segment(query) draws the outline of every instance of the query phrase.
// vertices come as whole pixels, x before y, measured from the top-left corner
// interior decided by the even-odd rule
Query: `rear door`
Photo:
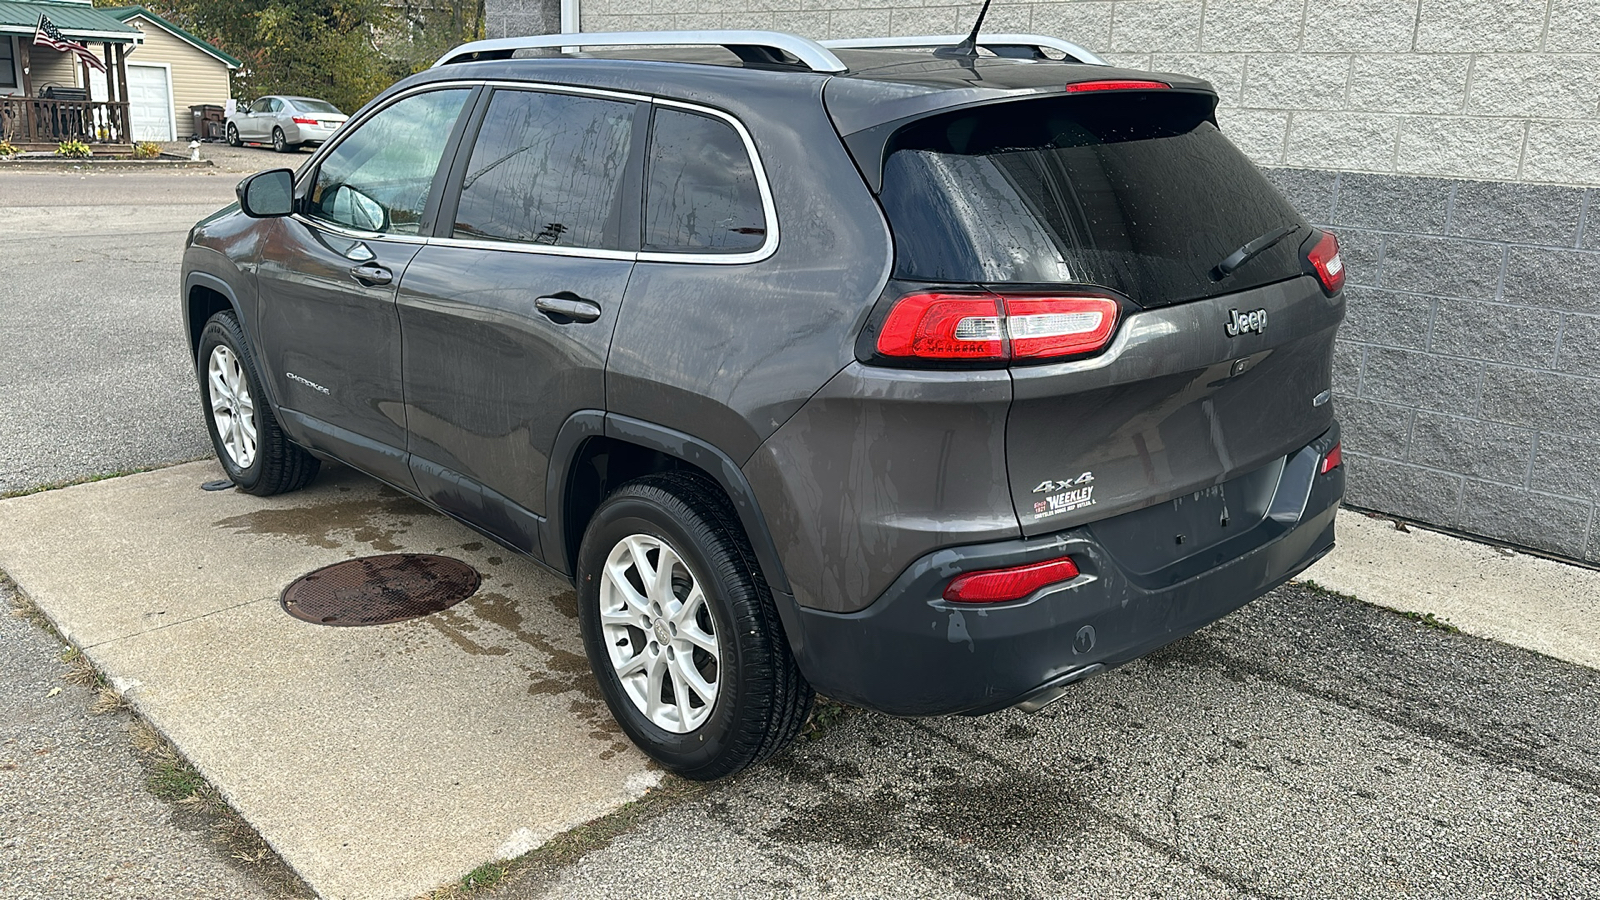
[[[258,273],[261,346],[286,425],[299,441],[347,461],[393,483],[407,486],[411,480],[404,461],[405,422],[402,404],[400,321],[394,304],[396,285],[425,239],[420,232],[428,218],[430,198],[436,198],[441,159],[472,90],[458,87],[411,94],[378,111],[347,135],[300,180],[300,213],[279,221],[263,247]]]
[[[606,356],[638,244],[638,209],[634,154],[635,117],[646,105],[615,96],[583,92],[495,88],[461,148],[433,240],[410,263],[399,296],[412,473],[419,491],[433,503],[492,532],[517,548],[536,553],[539,519],[544,515],[548,458],[561,425],[575,410],[604,408]]]
[[[895,232],[899,279],[982,286],[1004,297],[1107,295],[1121,303],[1121,320],[1107,347],[1087,356],[1012,362],[1014,398],[1005,434],[1012,501],[1026,535],[1058,530],[1207,489],[1268,465],[1314,439],[1332,425],[1329,398],[1333,337],[1344,310],[1339,296],[1328,296],[1304,260],[1314,233],[1217,129],[1211,117],[1212,97],[1198,92],[1147,90],[1096,92],[1019,101],[935,116],[899,133],[888,149],[882,198]],[[1245,245],[1274,234],[1281,237],[1226,274],[1216,267]],[[1222,527],[1231,520],[1223,490],[1213,498]]]

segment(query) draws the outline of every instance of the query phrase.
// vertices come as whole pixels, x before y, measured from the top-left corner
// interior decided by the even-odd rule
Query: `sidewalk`
[[[415,897],[494,859],[516,857],[565,830],[614,810],[657,784],[660,776],[618,731],[590,684],[568,586],[477,535],[348,469],[327,470],[309,490],[262,500],[235,491],[203,492],[200,484],[223,476],[214,462],[197,463],[0,501],[0,568],[206,776],[292,867],[324,897],[357,900]],[[325,628],[293,619],[278,606],[281,587],[301,574],[348,557],[386,552],[441,552],[470,563],[485,576],[479,592],[463,604],[425,619],[368,628]]]

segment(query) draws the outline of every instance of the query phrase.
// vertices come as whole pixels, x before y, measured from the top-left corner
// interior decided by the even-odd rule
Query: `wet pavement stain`
[[[251,535],[275,535],[297,539],[310,546],[325,549],[341,549],[349,542],[342,537],[346,535],[381,552],[397,552],[403,548],[395,540],[412,523],[406,517],[416,516],[425,512],[416,502],[389,490],[389,496],[360,500],[346,500],[330,504],[298,508],[262,509],[219,520],[213,525]],[[384,519],[398,520],[391,524],[378,524]]]

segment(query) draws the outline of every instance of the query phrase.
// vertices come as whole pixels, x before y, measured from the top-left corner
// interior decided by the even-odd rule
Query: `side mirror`
[[[240,182],[236,190],[242,211],[248,216],[254,218],[280,217],[290,215],[294,210],[293,185],[293,174],[288,168],[264,171],[250,176]]]

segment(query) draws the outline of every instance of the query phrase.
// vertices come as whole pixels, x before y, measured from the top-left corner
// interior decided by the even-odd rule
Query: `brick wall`
[[[1218,87],[1222,127],[1312,220],[1340,233],[1350,266],[1349,319],[1337,348],[1336,403],[1345,426],[1351,503],[1593,562],[1600,560],[1600,189],[1600,115],[1600,0],[997,0],[984,30],[1049,33],[1078,42],[1119,65],[1198,74]],[[583,30],[762,28],[825,37],[964,32],[973,22],[979,4],[867,0],[581,0]],[[555,0],[488,0],[493,34],[496,4],[555,5]]]

